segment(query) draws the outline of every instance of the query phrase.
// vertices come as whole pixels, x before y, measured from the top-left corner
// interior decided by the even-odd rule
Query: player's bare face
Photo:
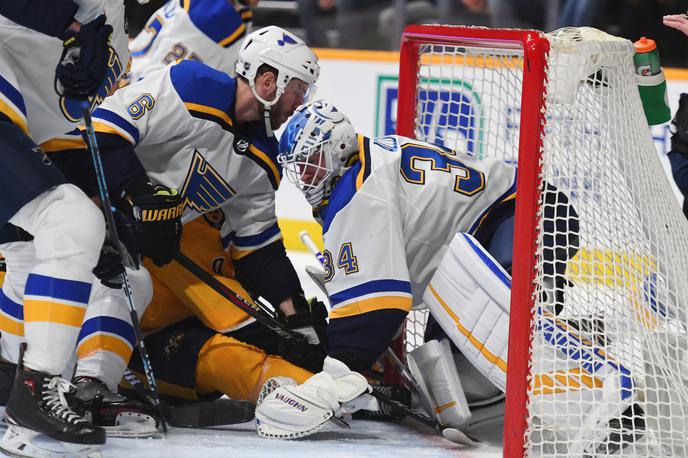
[[[297,107],[305,103],[309,88],[308,84],[298,79],[292,78],[286,86],[284,91],[277,103],[272,106],[270,114],[271,124],[272,129],[276,130],[293,114]]]

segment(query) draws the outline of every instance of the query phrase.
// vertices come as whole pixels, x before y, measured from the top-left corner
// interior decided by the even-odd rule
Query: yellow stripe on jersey
[[[98,351],[103,350],[116,354],[123,359],[126,364],[129,360],[132,353],[132,349],[129,344],[122,339],[108,334],[94,334],[81,342],[78,346],[77,351],[78,358],[81,359],[91,356]]]
[[[85,311],[85,307],[81,307],[43,300],[33,300],[29,299],[24,301],[24,322],[48,322],[57,323],[70,326],[81,327]]]
[[[252,10],[246,10],[241,13],[241,18],[246,22],[252,20],[253,16],[253,14]]]
[[[276,186],[276,189],[279,185],[280,181],[280,174],[278,169],[275,164],[267,154],[251,144],[249,147],[249,151],[267,165],[272,172]]]
[[[367,158],[364,150],[365,146],[364,143],[365,137],[359,134],[357,137],[359,152],[359,159],[361,163],[361,166],[356,178],[356,190],[359,190],[363,184],[366,166],[366,162]]]
[[[233,43],[246,31],[246,26],[243,22],[231,35],[218,42],[219,45],[225,47],[232,44]]]
[[[393,296],[381,296],[368,299],[361,300],[333,309],[329,315],[330,319],[334,319],[358,315],[379,310],[388,309],[399,309],[407,312],[411,309],[412,301],[411,297]]]
[[[81,137],[76,137],[71,138],[56,138],[45,142],[40,145],[42,150],[47,153],[56,152],[67,150],[80,149],[87,149],[87,145]]]
[[[239,260],[252,253],[256,251],[255,249],[242,250],[235,248],[237,247],[232,246],[230,249],[230,256],[232,260]]]
[[[24,336],[24,326],[23,322],[14,320],[11,318],[3,314],[0,314],[0,332],[11,334],[17,336]]]
[[[453,320],[456,324],[457,328],[469,341],[488,361],[497,366],[503,371],[506,372],[507,368],[507,362],[495,355],[485,348],[484,344],[477,340],[468,329],[463,326],[458,317],[448,305],[444,302],[430,282],[428,287],[437,300]]]
[[[229,115],[223,111],[219,109],[212,107],[204,105],[194,103],[190,102],[184,102],[185,105],[189,111],[194,111],[207,114],[220,119],[230,126],[233,126],[233,122]]]
[[[133,141],[126,132],[110,125],[103,123],[99,121],[93,121],[94,132],[114,134],[121,137],[131,144]],[[76,127],[81,131],[85,131],[85,126],[80,125]]]
[[[182,0],[182,6],[184,10],[188,13],[190,9],[190,4],[191,0]]]
[[[21,112],[18,112],[8,105],[4,100],[0,99],[0,112],[9,118],[12,123],[16,125],[28,136],[30,136],[25,118]]]

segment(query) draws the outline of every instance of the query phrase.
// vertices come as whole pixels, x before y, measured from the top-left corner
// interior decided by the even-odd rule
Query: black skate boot
[[[403,420],[406,416],[402,411],[387,403],[379,403],[379,411],[359,410],[353,414],[353,418],[360,419],[395,421]],[[381,385],[375,388],[391,399],[400,403],[410,408],[412,395],[408,389],[400,385]]]
[[[103,382],[94,378],[81,376],[72,380],[75,390],[70,399],[81,404],[85,410],[85,417],[97,425],[103,427],[109,437],[119,437],[142,438],[158,435],[158,417],[156,411],[150,405],[111,391]]]
[[[5,413],[8,428],[0,443],[0,449],[15,456],[44,457],[66,456],[64,451],[53,450],[32,440],[41,434],[58,441],[67,452],[81,456],[99,456],[99,446],[105,443],[105,432],[102,428],[92,425],[72,410],[67,402],[66,396],[74,387],[61,377],[19,367]]]
[[[11,363],[1,360],[0,361],[0,406],[6,406],[13,386],[16,375],[16,364]]]
[[[679,101],[679,106],[671,122],[671,126],[670,128],[672,133],[671,142],[671,149],[688,155],[688,93],[681,93]]]

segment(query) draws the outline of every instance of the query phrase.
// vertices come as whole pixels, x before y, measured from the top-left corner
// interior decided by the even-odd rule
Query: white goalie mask
[[[248,82],[255,97],[266,107],[274,105],[279,99],[291,79],[296,78],[307,84],[309,88],[304,97],[305,102],[313,92],[314,86],[319,74],[318,60],[314,53],[301,39],[289,32],[277,26],[268,26],[255,31],[246,36],[240,48],[235,68],[237,74],[245,78]],[[258,69],[262,64],[266,64],[277,70],[277,90],[273,100],[266,100],[259,95],[255,89],[255,80]]]
[[[301,190],[310,204],[316,208],[322,205],[323,201],[328,198],[336,181],[350,167],[352,158],[358,151],[358,147],[356,134],[348,118],[327,101],[319,100],[300,107],[290,119],[280,139],[278,161],[283,168],[285,176]]]

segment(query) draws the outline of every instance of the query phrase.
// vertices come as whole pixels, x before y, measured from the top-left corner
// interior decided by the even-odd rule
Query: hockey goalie
[[[505,390],[516,179],[516,167],[498,159],[482,159],[417,140],[396,136],[369,138],[356,134],[346,116],[326,101],[317,101],[300,108],[290,121],[280,141],[280,160],[286,177],[304,193],[323,227],[325,283],[332,309],[328,328],[329,352],[322,371],[300,385],[286,383],[275,390],[275,383],[264,386],[264,401],[257,407],[258,435],[271,438],[296,438],[310,435],[322,428],[327,421],[374,402],[367,394],[372,390],[362,372],[370,368],[391,342],[412,307],[424,303],[455,348],[493,387],[482,390],[487,398]],[[587,453],[609,444],[611,438],[598,436],[601,427],[634,407],[633,374],[578,334],[576,325],[557,318],[566,284],[564,276],[566,261],[578,251],[578,218],[566,195],[547,183],[543,188],[546,276],[556,292],[537,313],[537,326],[544,328],[550,351],[564,353],[575,367],[539,367],[534,381],[546,396],[604,399],[604,410],[590,411],[591,403],[580,402],[587,427],[556,416],[558,412],[541,409],[540,421],[559,426],[556,434],[586,434]],[[470,424],[471,414],[465,394],[448,346],[431,342],[411,355],[411,364],[421,379],[420,385],[442,424],[459,429]]]

